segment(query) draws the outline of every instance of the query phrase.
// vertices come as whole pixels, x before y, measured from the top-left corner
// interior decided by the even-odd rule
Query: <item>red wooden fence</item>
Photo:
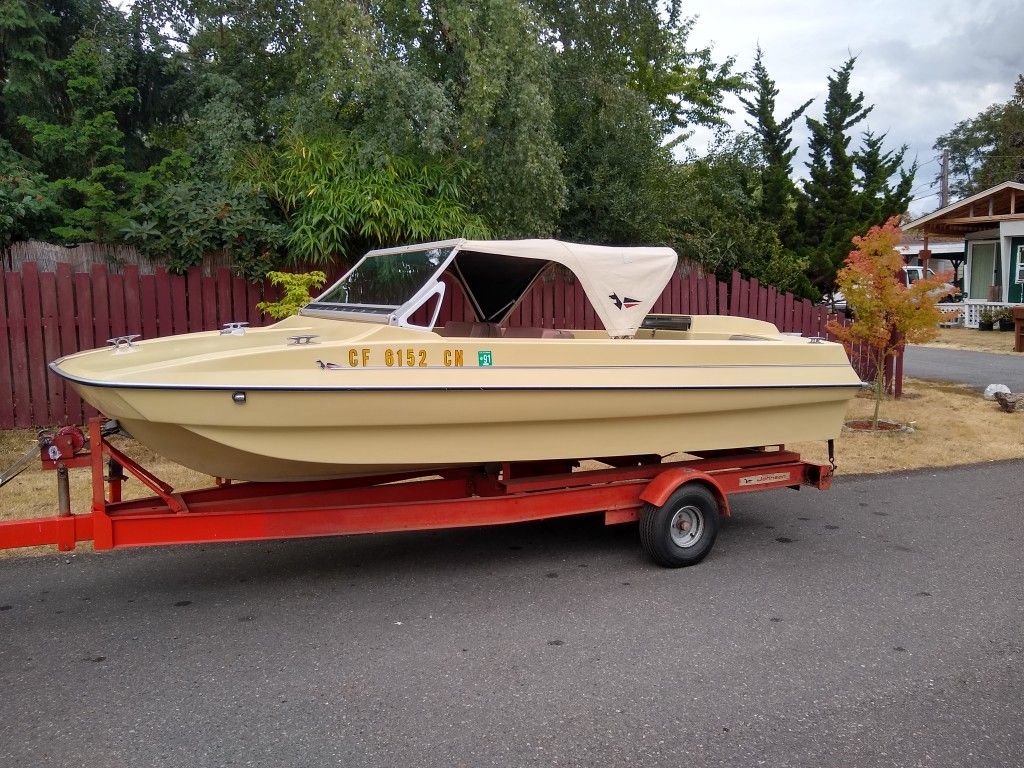
[[[90,412],[71,388],[46,370],[47,362],[63,355],[103,345],[109,337],[139,332],[145,338],[217,328],[229,321],[246,321],[255,326],[267,321],[256,308],[257,301],[279,295],[273,286],[249,283],[222,267],[209,277],[197,269],[184,276],[172,276],[160,268],[153,274],[140,274],[136,266],[126,265],[122,273],[112,273],[104,265],[92,265],[88,273],[73,273],[67,264],[58,264],[55,272],[40,272],[34,263],[25,263],[18,272],[1,273],[0,298],[0,428],[40,426],[81,422]],[[686,276],[675,275],[651,311],[678,314],[727,314],[767,320],[783,331],[810,336],[827,336],[825,309],[734,274],[728,283],[692,271]],[[509,326],[591,329],[602,327],[578,281],[557,271],[537,283],[510,315]],[[472,320],[473,312],[458,290],[448,290],[443,302],[438,322]],[[865,381],[873,377],[873,364],[863,350],[852,350],[852,362]],[[891,386],[899,397],[902,386],[902,353],[889,373]]]

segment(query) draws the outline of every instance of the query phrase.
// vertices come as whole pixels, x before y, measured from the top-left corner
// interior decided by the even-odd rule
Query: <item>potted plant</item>
[[[1012,309],[1008,307],[1004,307],[997,312],[996,317],[1000,331],[1014,331],[1014,319]]]
[[[995,311],[986,308],[979,311],[979,330],[985,331],[989,331],[993,330],[995,321]]]

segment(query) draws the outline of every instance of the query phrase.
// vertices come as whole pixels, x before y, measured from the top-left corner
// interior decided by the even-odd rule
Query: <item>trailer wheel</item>
[[[719,525],[719,505],[713,494],[703,485],[691,483],[677,489],[661,507],[650,504],[643,504],[639,529],[642,549],[658,565],[675,568],[697,564],[708,554],[717,536]]]

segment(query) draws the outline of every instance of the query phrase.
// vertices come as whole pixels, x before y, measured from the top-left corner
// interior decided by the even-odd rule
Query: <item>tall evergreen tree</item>
[[[795,208],[798,191],[792,179],[792,162],[797,150],[792,144],[792,129],[795,122],[806,110],[814,100],[809,99],[780,121],[775,118],[776,102],[779,91],[764,65],[762,49],[758,45],[752,70],[754,94],[751,98],[740,97],[741,102],[752,119],[745,122],[759,139],[763,161],[761,173],[761,193],[760,214],[775,225],[781,242],[786,249],[793,250],[797,247]]]
[[[809,174],[797,212],[797,222],[804,240],[803,253],[809,260],[813,284],[821,291],[829,291],[833,288],[837,272],[849,254],[851,238],[873,226],[879,226],[892,216],[904,213],[909,202],[916,166],[903,170],[906,146],[894,151],[884,151],[885,134],[877,136],[870,131],[864,132],[862,148],[851,151],[851,129],[868,117],[874,106],[864,106],[864,93],[851,94],[850,83],[856,57],[851,57],[828,78],[828,93],[822,119],[806,118],[811,133]]]
[[[57,26],[57,20],[43,5],[22,0],[0,0],[0,127],[6,135],[11,135],[18,114],[24,110],[26,105],[37,101],[46,88],[46,79],[51,65],[47,52],[47,33]]]
[[[864,107],[864,94],[859,91],[855,97],[850,90],[850,82],[856,58],[852,56],[828,78],[828,92],[822,119],[805,118],[810,134],[809,146],[810,160],[807,165],[809,173],[797,214],[798,224],[804,241],[803,247],[809,259],[813,283],[821,290],[831,289],[836,273],[848,253],[851,238],[862,230],[855,206],[855,161],[849,147],[851,140],[849,130],[865,119],[872,110],[871,106]]]
[[[904,169],[903,163],[907,148],[906,144],[896,150],[884,150],[885,134],[877,135],[868,130],[863,135],[861,148],[854,154],[854,162],[858,173],[857,186],[858,214],[862,222],[869,223],[886,221],[891,217],[905,212],[910,202],[912,186],[916,171],[916,163],[908,170]],[[891,183],[894,177],[898,177],[896,184]]]
[[[65,240],[92,240],[105,243],[113,240],[126,220],[125,210],[134,192],[134,179],[124,166],[124,135],[117,124],[115,110],[131,102],[135,95],[132,87],[115,88],[111,81],[111,69],[105,65],[107,54],[91,39],[83,37],[76,42],[67,58],[57,63],[56,67],[65,82],[71,112],[64,121],[48,122],[24,115],[18,120],[31,134],[36,155],[51,178],[54,197],[62,203],[63,224],[53,229],[54,234]]]

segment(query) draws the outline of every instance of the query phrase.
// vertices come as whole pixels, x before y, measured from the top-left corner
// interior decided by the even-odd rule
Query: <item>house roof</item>
[[[960,238],[955,241],[949,241],[945,240],[936,242],[934,241],[930,242],[927,250],[932,257],[942,258],[946,255],[953,254],[963,255],[965,251],[965,242],[963,238]],[[895,248],[904,256],[914,256],[919,254],[924,248],[923,240],[919,239],[915,241],[902,243]]]
[[[1008,181],[951,204],[932,213],[910,222],[905,226],[904,230],[916,230],[925,235],[933,235],[962,236],[968,233],[991,228],[1002,221],[1024,220],[1024,184]]]

